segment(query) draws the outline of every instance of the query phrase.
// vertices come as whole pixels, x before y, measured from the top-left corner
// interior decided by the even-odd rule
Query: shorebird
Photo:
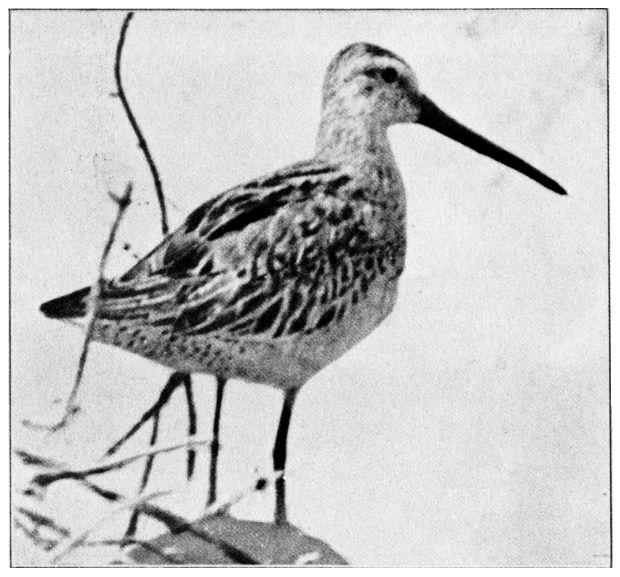
[[[94,339],[132,352],[179,371],[212,374],[222,383],[229,377],[271,385],[284,391],[284,401],[273,452],[274,470],[283,472],[276,485],[275,523],[286,522],[285,485],[286,439],[296,394],[306,382],[372,332],[393,310],[406,252],[406,216],[405,189],[388,142],[387,128],[396,123],[416,123],[434,130],[517,171],[557,194],[566,194],[564,188],[532,166],[452,119],[419,90],[417,78],[406,62],[392,52],[368,43],[355,43],[341,50],[328,66],[323,86],[321,118],[314,157],[218,194],[194,210],[181,226],[122,276],[107,281],[100,295]],[[49,317],[77,322],[87,314],[89,286],[41,305],[41,311]]]

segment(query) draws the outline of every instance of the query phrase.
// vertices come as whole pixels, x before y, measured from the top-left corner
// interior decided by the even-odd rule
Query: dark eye
[[[396,70],[392,67],[387,67],[381,71],[381,76],[384,81],[388,83],[392,83],[396,81],[398,77],[398,74]]]

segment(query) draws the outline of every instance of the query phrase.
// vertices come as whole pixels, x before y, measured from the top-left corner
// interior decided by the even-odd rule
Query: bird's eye
[[[396,81],[398,77],[398,74],[396,70],[392,67],[387,67],[381,71],[381,76],[384,81],[388,83],[392,83]]]

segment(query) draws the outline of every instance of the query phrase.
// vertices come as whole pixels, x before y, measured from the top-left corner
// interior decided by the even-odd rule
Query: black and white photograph
[[[510,567],[611,567],[608,10],[604,9],[135,9],[11,9],[9,13],[10,475],[11,567],[203,566]]]

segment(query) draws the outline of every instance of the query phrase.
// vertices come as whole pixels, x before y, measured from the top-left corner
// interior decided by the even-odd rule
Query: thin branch
[[[151,419],[153,419],[158,414],[168,401],[175,390],[182,384],[182,380],[184,373],[179,373],[175,372],[170,377],[155,403],[143,415],[138,422],[133,425],[126,434],[117,441],[106,451],[105,455],[109,456],[115,453]]]
[[[55,432],[65,427],[71,418],[79,411],[79,407],[75,402],[82,378],[91,342],[93,338],[99,305],[99,298],[105,283],[105,270],[110,250],[114,243],[117,232],[125,212],[131,203],[131,196],[133,184],[129,181],[122,196],[117,196],[110,191],[109,195],[117,206],[117,214],[108,236],[107,241],[101,256],[98,269],[98,276],[89,293],[87,313],[85,317],[86,333],[72,390],[67,400],[64,412],[60,421],[53,425],[42,425],[26,420],[23,424],[31,428],[47,430],[51,432]]]
[[[137,493],[142,493],[148,484],[153,470],[153,463],[155,463],[155,455],[149,455],[144,466],[142,473],[142,479],[140,482],[140,488]],[[141,515],[134,509],[131,514],[124,537],[126,539],[130,539],[135,535],[138,528],[138,519]],[[149,446],[152,447],[157,443],[157,438],[159,434],[159,421],[160,413],[157,413],[153,419],[153,428],[151,432],[151,437],[149,441]]]
[[[152,500],[169,494],[169,491],[159,491],[146,495],[138,495],[132,498],[128,498],[123,500],[120,505],[99,519],[79,535],[68,541],[54,557],[52,562],[58,563],[61,559],[80,546],[87,540],[90,534],[99,528],[105,523],[120,513],[126,511],[127,509],[134,510],[139,506],[147,503]]]
[[[67,537],[70,535],[70,531],[65,527],[58,525],[54,520],[47,516],[27,508],[23,507],[18,507],[16,511],[26,517],[39,528],[39,527],[43,527],[56,533],[63,537]]]
[[[186,532],[201,540],[217,546],[234,561],[240,564],[258,564],[258,561],[240,549],[222,539],[216,537],[201,529],[194,527],[193,523],[165,509],[147,502],[143,502],[135,505],[134,509],[164,524],[172,534],[177,534]],[[115,491],[103,489],[85,479],[78,480],[88,488],[108,501],[120,503],[124,497]],[[254,490],[261,490],[267,486],[265,478],[259,478],[254,485]]]
[[[139,491],[140,494],[145,490],[150,478],[155,458],[155,455],[150,455],[147,459],[144,467],[141,481]],[[124,535],[124,539],[131,539],[137,531],[139,514],[135,509],[132,513],[131,517]],[[157,442],[159,432],[160,412],[157,412],[153,418],[152,425],[152,431],[149,444],[152,448]]]
[[[167,216],[166,201],[158,171],[147,144],[136,119],[130,107],[122,85],[121,72],[121,65],[122,51],[124,46],[127,30],[134,13],[130,11],[126,16],[123,22],[117,46],[115,64],[115,77],[117,89],[117,94],[122,104],[128,119],[137,138],[139,146],[143,152],[152,176],[160,209],[162,235],[167,235],[169,231]]]
[[[221,539],[213,536],[203,530],[197,528],[189,521],[162,508],[143,501],[139,502],[132,506],[133,510],[157,520],[166,525],[170,532],[177,534],[185,531],[202,540],[218,546],[234,561],[241,564],[258,564],[256,560],[243,551]],[[279,471],[266,476],[260,476],[244,490],[228,498],[215,503],[207,509],[206,516],[217,516],[227,511],[235,504],[245,498],[250,494],[256,491],[262,491],[282,476],[283,472]],[[92,482],[85,476],[75,476],[74,478],[88,489],[110,502],[122,502],[124,499],[122,495],[112,490],[104,489]],[[34,462],[42,462],[43,460],[35,456],[29,455],[23,452],[19,452],[20,456]],[[50,460],[45,460],[45,466],[51,466],[61,469],[61,465]],[[187,446],[180,445],[175,448],[183,448]],[[139,455],[144,456],[150,452]],[[83,540],[87,540],[87,534]]]
[[[197,422],[196,411],[193,397],[191,375],[187,373],[174,372],[171,376],[155,405],[145,413],[140,421],[118,442],[109,449],[107,454],[116,451],[123,444],[144,424],[147,418],[152,418],[152,431],[149,443],[151,447],[157,442],[161,411],[168,401],[171,395],[180,384],[184,385],[188,409],[188,437],[193,438],[197,432]],[[144,467],[139,492],[143,492],[146,488],[151,476],[156,455],[149,455]],[[137,532],[139,512],[133,511],[125,533],[125,539],[131,539]],[[196,449],[190,446],[187,450],[187,476],[188,482],[193,477],[196,455]]]
[[[193,523],[167,510],[153,504],[142,498],[131,505],[132,510],[148,516],[164,524],[172,534],[179,534],[185,532],[201,540],[217,546],[234,561],[240,564],[258,564],[257,560],[242,550],[222,539],[209,534],[206,530],[195,527]],[[262,491],[282,476],[283,472],[279,471],[266,476],[260,476],[249,486],[245,490],[214,504],[207,509],[206,516],[217,516],[227,511],[235,504],[255,491]],[[124,502],[120,509],[126,509],[128,501],[124,499],[122,495],[112,490],[103,489],[85,478],[76,479],[89,489],[109,502]],[[82,534],[79,540],[84,543],[91,531]]]
[[[115,62],[115,77],[117,88],[117,94],[120,99],[129,122],[137,138],[140,147],[151,172],[160,209],[162,234],[166,236],[169,231],[165,196],[157,167],[136,118],[131,109],[122,84],[121,71],[122,54],[127,32],[130,22],[133,17],[133,12],[129,12],[124,19],[118,41]],[[149,415],[145,414],[142,418],[121,440],[108,450],[108,455],[114,452],[139,430],[148,419],[153,418],[153,429],[151,439],[151,445],[155,442],[158,432],[160,411],[167,402],[171,392],[168,388],[172,381],[183,381],[185,388],[188,407],[188,427],[190,435],[195,435],[197,428],[196,412],[192,392],[191,378],[189,374],[179,373],[174,373],[166,385],[158,403]],[[187,455],[187,478],[189,479],[193,476],[196,454],[193,449],[189,449]],[[143,490],[146,486],[151,474],[154,458],[150,458],[145,465],[141,486]],[[137,517],[134,513],[127,532],[135,531]],[[169,393],[168,397],[164,399],[164,393]]]
[[[195,537],[201,540],[217,546],[229,557],[236,563],[254,565],[260,563],[244,551],[222,539],[214,536],[202,529],[198,529],[181,517],[157,506],[148,503],[144,503],[136,507],[137,510],[165,524],[171,533],[176,534],[186,532]]]
[[[106,451],[105,455],[111,455],[115,453],[150,420],[152,420],[152,431],[150,441],[151,447],[155,444],[158,436],[161,411],[168,402],[171,396],[180,385],[184,385],[188,406],[188,430],[190,438],[197,433],[196,412],[191,387],[191,376],[186,373],[175,372],[170,377],[164,388],[161,392],[157,400],[130,429],[124,436],[116,442]],[[140,488],[140,492],[146,488],[153,469],[155,454],[148,458],[143,471]],[[194,448],[187,448],[187,475],[188,481],[193,475],[196,452]],[[131,517],[125,533],[126,539],[134,536],[137,529],[138,514],[135,510]]]
[[[70,470],[61,464],[54,464],[54,468],[58,470],[53,473],[41,473],[33,477],[31,483],[41,487],[46,487],[60,480],[67,479],[72,479],[81,480],[90,476],[103,474],[113,470],[118,470],[137,460],[154,455],[208,445],[212,441],[209,439],[191,439],[187,441],[179,444],[152,447],[148,450],[131,456],[112,460],[93,466],[78,470]],[[17,451],[18,456],[30,455],[24,451]]]
[[[151,447],[155,445],[158,437],[160,417],[162,408],[167,404],[174,391],[182,384],[186,387],[186,395],[188,383],[191,387],[191,377],[185,373],[174,372],[170,377],[154,405],[144,413],[140,420],[119,440],[106,451],[106,455],[112,455],[133,436],[148,420],[152,420],[152,431],[149,443]],[[155,458],[155,453],[146,460],[143,472],[139,492],[144,491],[150,478]],[[129,539],[136,534],[139,513],[134,510],[125,533],[125,538]],[[189,406],[194,409],[194,418],[192,423],[191,414],[189,426],[190,438],[196,433],[195,409],[192,404]],[[195,449],[188,447],[188,467],[193,464],[195,457]]]
[[[104,473],[121,468],[132,462],[151,455],[165,453],[209,444],[210,440],[190,440],[181,444],[159,447],[153,447],[147,451],[128,457],[115,460],[92,467],[80,470],[68,470],[66,465],[49,460],[45,460],[45,466],[57,470],[53,473],[42,473],[33,477],[31,484],[40,487],[47,487],[60,480],[67,479],[73,479],[84,484],[88,489],[93,491],[108,501],[115,501],[117,494],[97,486],[89,481],[88,477]],[[227,498],[219,500],[208,506],[205,512],[205,516],[218,516],[228,511],[231,507],[245,498],[253,492],[264,490],[283,476],[283,471],[275,471],[267,475],[260,475],[246,488]],[[18,449],[15,453],[26,462],[42,462],[40,458]]]
[[[15,528],[19,529],[39,548],[47,553],[58,544],[58,540],[50,539],[42,537],[39,533],[38,528],[29,528],[17,518],[13,522]]]

